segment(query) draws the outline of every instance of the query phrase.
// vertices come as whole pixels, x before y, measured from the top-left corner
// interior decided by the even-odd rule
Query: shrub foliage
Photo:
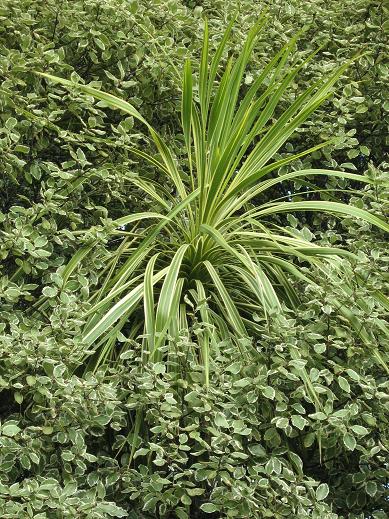
[[[260,305],[249,312],[256,329],[248,357],[246,337],[217,337],[212,346],[212,367],[209,385],[204,384],[204,364],[200,362],[203,338],[212,332],[204,323],[204,301],[190,301],[177,335],[171,338],[169,361],[142,362],[142,331],[127,325],[118,336],[120,361],[99,368],[80,360],[86,313],[91,308],[90,297],[101,288],[123,237],[115,231],[118,219],[130,214],[161,209],[139,184],[139,178],[164,184],[166,178],[132,149],[154,153],[146,128],[131,116],[125,117],[77,90],[47,83],[33,73],[40,70],[112,93],[134,105],[168,143],[182,165],[185,160],[185,135],[178,134],[181,91],[180,73],[184,60],[190,57],[195,73],[199,70],[203,29],[202,14],[208,15],[210,29],[210,55],[214,54],[228,22],[224,12],[234,13],[236,2],[212,0],[199,2],[161,1],[1,0],[0,5],[0,163],[2,168],[0,207],[0,314],[0,510],[2,518],[98,518],[295,517],[383,519],[388,515],[388,338],[386,327],[388,304],[384,294],[388,279],[385,234],[367,222],[318,213],[284,216],[276,222],[297,239],[351,251],[356,256],[329,263],[324,274],[319,264],[298,264],[310,283],[301,278],[292,283],[301,303],[263,322]],[[384,221],[388,210],[384,155],[387,119],[385,45],[387,5],[369,0],[338,2],[277,2],[268,2],[269,22],[261,33],[243,81],[247,92],[264,64],[304,25],[292,55],[300,63],[321,44],[325,44],[281,98],[277,116],[316,79],[329,75],[358,52],[364,53],[339,81],[337,91],[279,151],[278,161],[335,136],[338,140],[281,168],[280,173],[312,168],[333,168],[370,177],[366,188],[346,176],[321,181],[321,193],[310,194],[311,186],[293,179],[275,196],[293,196],[295,201],[345,202],[354,209],[364,209]],[[230,38],[232,50],[238,54],[260,8],[254,1],[242,0]],[[340,310],[347,307],[363,326],[363,335]],[[82,258],[76,253],[93,242],[93,252]],[[339,284],[339,274],[349,290]]]

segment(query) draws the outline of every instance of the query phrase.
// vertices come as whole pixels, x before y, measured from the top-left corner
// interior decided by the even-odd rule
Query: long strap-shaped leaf
[[[224,33],[221,41],[215,53],[210,66],[210,71],[208,75],[208,79],[206,87],[204,90],[206,90],[206,96],[204,95],[202,96],[206,98],[203,104],[204,108],[203,113],[206,120],[208,115],[208,114],[211,95],[214,83],[221,59],[225,48],[231,33],[232,28],[235,21],[236,17],[233,17],[227,27]],[[205,47],[208,48],[208,45]]]
[[[143,295],[144,283],[142,282],[129,293],[114,305],[98,322],[83,338],[83,342],[88,345],[91,344],[103,334],[108,331],[112,325],[126,314],[128,315],[136,306],[139,302]],[[152,283],[155,284],[165,276],[169,268],[164,268],[156,274],[153,277]]]
[[[170,221],[175,221],[175,216],[183,210],[193,201],[199,196],[199,189],[196,189],[184,200],[178,204],[166,215],[167,219],[163,221],[152,230],[139,245],[135,253],[129,258],[127,260],[113,279],[112,282],[115,288],[126,281],[131,276],[135,269],[148,252],[151,245],[157,236],[167,224]]]
[[[260,114],[256,122],[245,138],[237,138],[236,133],[237,129],[235,127],[229,140],[229,144],[225,150],[221,150],[217,157],[210,149],[210,167],[216,171],[212,177],[208,195],[207,204],[204,211],[204,219],[208,219],[208,215],[214,212],[215,201],[225,188],[230,178],[234,173],[245,153],[253,140],[266,124],[271,117],[276,107],[279,100],[298,72],[302,65],[292,69],[283,79],[274,94],[270,96],[268,101],[265,107]],[[256,112],[260,106],[255,103],[246,113],[241,120],[240,131],[244,137],[244,130],[248,131],[247,127],[247,123],[257,116]],[[309,97],[315,87],[311,87],[297,100],[296,100],[288,110],[288,119]],[[240,177],[244,178],[245,170],[260,146],[260,142],[249,155],[241,169],[238,173],[232,184],[236,183]],[[272,84],[277,77],[277,73],[275,73],[265,93],[262,97],[266,98],[273,88]],[[228,92],[222,92],[221,96],[224,100],[225,110],[228,105]],[[230,164],[234,149],[236,158],[233,162],[232,167]],[[220,100],[214,111],[219,112],[219,105],[223,106]],[[228,127],[223,131],[228,132]],[[219,100],[216,98],[214,104]],[[218,119],[223,116],[219,114]],[[214,160],[215,156],[218,160]]]
[[[190,245],[186,244],[178,248],[171,263],[167,268],[167,272],[161,291],[159,298],[155,321],[155,328],[158,344],[161,340],[160,338],[167,328],[172,317],[171,311],[173,306],[173,302],[175,295],[175,288],[184,255]]]
[[[153,352],[155,343],[155,318],[154,301],[153,272],[156,261],[160,253],[157,253],[150,259],[146,267],[144,277],[144,293],[143,297],[144,303],[144,310],[145,332],[147,341],[149,346],[148,350]]]
[[[209,329],[212,325],[212,323],[206,300],[206,294],[205,289],[203,284],[200,280],[196,280],[196,286],[198,299],[200,302],[199,306],[201,318],[206,328],[204,330],[198,337],[201,349],[201,353],[203,364],[204,370],[205,384],[209,388],[210,361],[211,355],[210,349],[210,345],[212,342],[211,334]]]
[[[234,200],[224,208],[221,203],[219,206],[222,212],[217,215],[217,220],[224,221],[228,215],[230,215],[237,211],[255,197],[269,189],[273,186],[292,179],[302,179],[313,176],[324,176],[340,178],[345,178],[367,184],[371,183],[371,179],[362,175],[333,170],[317,169],[306,169],[283,174],[274,178],[265,180],[249,189],[242,189],[242,195]],[[255,175],[247,179],[246,187],[273,170],[275,165],[271,165],[266,167]],[[234,196],[241,189],[239,185],[238,188],[226,195],[226,200]],[[252,213],[256,213],[256,209],[253,209]],[[279,161],[283,163],[284,161]]]
[[[156,219],[160,219],[169,221],[170,220],[167,216],[152,212],[145,212],[143,213],[136,213],[131,215],[127,215],[119,218],[114,221],[115,226],[119,227],[127,225],[131,223],[145,219],[150,219],[148,218]]]
[[[211,262],[210,263],[207,259],[204,263],[220,296],[223,305],[227,312],[228,318],[232,326],[236,333],[238,333],[240,337],[247,337],[248,334],[242,320],[236,307],[228,293],[220,277]]]
[[[186,60],[184,67],[183,80],[182,96],[181,111],[181,118],[185,142],[188,156],[190,172],[192,173],[192,164],[191,141],[191,130],[193,95],[193,80],[192,75],[191,64],[190,60]]]
[[[361,219],[384,230],[384,231],[389,232],[389,225],[381,219],[365,210],[349,205],[335,202],[321,201],[304,201],[300,202],[288,202],[278,203],[273,206],[258,210],[253,214],[251,216],[261,217],[273,214],[277,214],[283,212],[306,211],[323,211],[331,213],[337,213],[356,217]]]
[[[287,109],[270,129],[265,136],[257,145],[246,160],[240,171],[238,176],[234,181],[238,182],[253,172],[253,168],[260,169],[274,153],[287,139],[309,116],[317,107],[321,105],[328,96],[332,87],[349,65],[349,61],[343,65],[328,79],[324,81],[321,80],[308,89],[293,102],[291,106]],[[310,95],[315,88],[315,93]]]
[[[242,50],[228,76],[228,81],[222,90],[215,107],[213,106],[211,111],[210,124],[208,130],[211,137],[210,148],[210,159],[212,162],[213,149],[219,148],[223,149],[228,136],[231,123],[235,110],[239,91],[241,86],[243,75],[254,45],[256,37],[258,33],[263,25],[264,21],[260,24],[257,24],[252,27],[247,37]]]
[[[266,275],[259,265],[253,262],[245,248],[239,247],[239,251],[237,250],[228,243],[221,233],[220,233],[215,229],[205,224],[200,228],[211,236],[223,249],[229,252],[232,256],[238,260],[244,268],[243,272],[238,266],[237,270],[242,273],[243,278],[258,296],[259,301],[263,304],[264,309],[272,311],[280,307],[280,303],[277,296]]]

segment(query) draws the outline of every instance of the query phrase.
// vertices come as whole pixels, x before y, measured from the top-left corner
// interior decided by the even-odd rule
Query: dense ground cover
[[[1,414],[0,510],[3,517],[166,517],[256,517],[385,518],[388,513],[388,338],[385,329],[388,306],[380,295],[387,287],[387,258],[384,232],[349,217],[340,219],[315,213],[283,216],[276,222],[303,239],[347,249],[359,256],[357,261],[341,260],[324,274],[317,266],[306,270],[316,283],[294,282],[301,302],[298,307],[263,323],[260,311],[252,313],[260,328],[254,338],[255,363],[226,338],[214,345],[209,388],[204,383],[204,367],[198,357],[204,326],[201,303],[190,308],[190,328],[178,336],[168,364],[160,362],[140,363],[142,341],[137,330],[125,328],[119,337],[121,358],[103,370],[85,371],[85,362],[80,363],[81,340],[90,299],[106,277],[105,268],[120,244],[121,235],[112,236],[113,220],[138,211],[155,211],[160,207],[136,185],[139,178],[166,183],[162,174],[130,151],[135,146],[154,153],[146,129],[137,122],[76,91],[57,86],[34,75],[35,69],[85,82],[129,100],[169,143],[182,164],[185,158],[184,136],[180,134],[181,70],[187,56],[198,70],[203,34],[202,14],[208,15],[211,35],[210,49],[213,53],[227,24],[224,13],[236,9],[233,2],[84,1],[0,1],[1,208],[1,358],[0,362]],[[387,10],[382,2],[269,2],[269,21],[261,33],[244,80],[248,89],[262,67],[290,37],[307,24],[294,52],[296,61],[326,42],[283,96],[277,115],[313,80],[326,75],[357,52],[366,52],[340,79],[334,96],[324,104],[279,152],[279,160],[337,135],[336,143],[293,162],[293,169],[327,167],[368,175],[372,182],[366,187],[345,179],[320,180],[321,194],[301,194],[299,199],[341,200],[385,219],[388,209],[384,154],[388,111],[384,56]],[[243,1],[232,33],[230,49],[238,52],[260,9],[254,2]],[[93,243],[93,250],[69,275],[66,266],[81,246]],[[339,306],[350,308],[364,328],[368,341],[338,312]],[[291,182],[279,196],[308,190],[306,184]],[[339,270],[350,288],[347,297],[337,281]],[[337,194],[323,190],[337,187]]]

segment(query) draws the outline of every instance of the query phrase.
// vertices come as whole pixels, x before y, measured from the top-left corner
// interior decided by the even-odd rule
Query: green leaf
[[[153,276],[154,266],[158,256],[158,254],[155,254],[148,263],[145,270],[144,281],[144,292],[143,296],[144,300],[144,307],[145,329],[146,334],[149,347],[149,351],[154,351],[155,345],[155,322],[154,299],[153,280]]]
[[[40,461],[40,457],[34,452],[30,452],[28,453],[29,457],[34,464],[39,465]]]
[[[56,287],[48,287],[48,286],[43,288],[42,292],[45,297],[49,297],[49,298],[57,296],[58,290]]]
[[[368,481],[365,486],[367,494],[372,497],[373,497],[376,495],[377,491],[377,483],[374,481]]]
[[[356,381],[359,381],[360,379],[360,377],[358,373],[351,369],[346,369],[346,372],[350,378]]]
[[[20,405],[23,401],[24,399],[23,395],[19,392],[15,392],[14,394],[14,398],[16,402]]]
[[[275,389],[270,386],[266,386],[263,390],[262,388],[262,393],[265,397],[271,399],[272,401],[275,397]]]
[[[337,214],[341,214],[353,216],[361,219],[378,227],[389,233],[389,225],[385,221],[366,211],[353,206],[329,201],[304,201],[302,202],[284,202],[276,203],[273,207],[261,209],[254,213],[258,216],[263,216],[282,212],[303,211],[322,211]]]
[[[252,444],[254,445],[249,445],[248,449],[250,453],[254,455],[255,456],[262,457],[266,457],[267,455],[267,454],[264,448],[259,444]]]
[[[115,503],[106,502],[104,503],[99,503],[98,507],[100,511],[107,514],[112,517],[126,517],[128,516],[128,512],[122,508],[116,505]]]
[[[235,362],[229,366],[227,366],[226,371],[227,371],[233,374],[237,374],[241,371],[242,367],[242,364],[239,362]]]
[[[192,109],[192,92],[193,84],[192,75],[191,64],[190,60],[186,60],[184,67],[183,81],[182,104],[181,111],[182,125],[189,159],[191,156],[191,136],[190,129],[191,131]]]
[[[215,424],[220,427],[225,428],[229,428],[230,426],[224,414],[220,412],[217,412],[215,416]]]
[[[360,96],[354,96],[356,97],[351,97],[350,100],[355,102],[356,103],[363,103],[365,100],[365,98]]]
[[[300,430],[303,430],[306,425],[308,425],[308,421],[303,417],[300,415],[292,415],[291,418],[292,425],[296,427]]]
[[[350,149],[352,150],[348,150],[347,153],[348,158],[352,159],[358,157],[359,155],[359,150],[355,149]]]
[[[104,333],[108,331],[111,326],[125,315],[129,315],[137,305],[143,294],[143,284],[139,284],[133,289],[123,298],[118,302],[96,323],[92,329],[88,331],[84,337],[84,344],[91,344]],[[165,275],[166,270],[160,272],[154,276],[153,281],[155,283]]]
[[[18,426],[16,421],[7,421],[2,427],[1,431],[3,435],[7,436],[12,437],[19,433],[22,430]]]
[[[36,383],[36,377],[31,375],[29,375],[26,377],[26,381],[29,386],[34,386]]]
[[[340,376],[339,376],[337,380],[338,380],[338,383],[342,390],[348,393],[350,393],[351,389],[349,384],[347,380],[344,377]]]
[[[155,374],[164,374],[166,371],[166,367],[164,363],[163,362],[160,362],[153,364],[153,368],[152,368]]]
[[[184,255],[188,248],[188,245],[184,245],[180,246],[170,264],[167,268],[167,272],[161,291],[157,308],[155,323],[156,334],[162,334],[168,326],[170,321],[173,317],[174,307],[173,303],[174,299],[177,295],[177,289],[176,285],[182,262]]]
[[[105,50],[105,46],[103,42],[103,41],[98,38],[94,38],[94,41],[98,47],[102,50]]]
[[[359,425],[354,425],[350,427],[350,430],[354,432],[356,434],[360,436],[367,436],[365,435],[369,434],[369,430],[363,426]]]
[[[243,337],[247,336],[247,333],[245,327],[237,309],[229,295],[218,274],[213,265],[209,261],[205,261],[204,264],[209,272],[214,283],[219,293],[223,303],[227,311],[228,316],[231,324],[235,330],[239,335]]]
[[[219,509],[219,507],[211,503],[203,503],[200,507],[201,510],[206,513],[213,513],[218,511]]]
[[[277,419],[275,423],[276,427],[283,429],[285,429],[288,427],[289,423],[289,422],[288,418],[284,417],[281,417]]]
[[[323,483],[319,485],[316,490],[316,499],[319,501],[323,500],[328,496],[329,492],[329,488],[327,484],[325,483]]]
[[[355,448],[357,444],[357,443],[354,436],[348,432],[344,434],[343,439],[344,444],[348,450],[353,451]]]

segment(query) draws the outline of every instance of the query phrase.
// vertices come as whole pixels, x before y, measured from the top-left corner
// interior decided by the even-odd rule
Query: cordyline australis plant
[[[41,75],[69,87],[74,87],[133,117],[146,125],[158,151],[156,157],[139,150],[133,152],[154,166],[174,187],[174,195],[168,193],[164,186],[139,178],[132,181],[160,206],[162,211],[132,214],[114,221],[117,226],[125,227],[124,238],[107,267],[103,286],[93,295],[84,337],[85,344],[96,352],[91,366],[95,369],[109,360],[116,359],[123,350],[117,340],[124,326],[131,339],[142,335],[144,361],[158,362],[169,359],[170,348],[180,333],[187,333],[193,324],[187,320],[196,311],[201,329],[197,336],[204,373],[204,383],[208,385],[212,359],[212,348],[226,338],[237,340],[249,337],[262,329],[253,317],[256,312],[266,320],[286,306],[295,307],[299,302],[291,281],[293,277],[308,283],[313,282],[300,264],[316,264],[327,273],[328,262],[336,266],[341,256],[352,256],[347,251],[319,246],[297,237],[276,223],[275,216],[296,211],[314,211],[355,216],[388,231],[389,226],[379,218],[359,208],[331,201],[297,201],[271,200],[261,206],[251,202],[286,181],[327,175],[368,183],[368,179],[360,175],[314,168],[280,174],[281,167],[329,143],[325,142],[315,147],[280,160],[274,158],[285,142],[331,94],[333,85],[346,69],[346,64],[296,97],[292,104],[274,121],[276,107],[283,95],[305,63],[288,67],[287,63],[296,41],[295,37],[281,49],[261,71],[244,96],[240,96],[243,75],[262,23],[251,30],[241,52],[235,60],[230,59],[221,73],[221,61],[232,27],[231,22],[211,60],[208,51],[208,29],[206,24],[198,80],[195,89],[190,60],[184,65],[181,119],[187,154],[187,170],[181,171],[169,147],[160,136],[130,103],[107,93],[46,74]],[[62,273],[65,282],[77,265],[94,248],[92,243],[79,250]],[[351,312],[342,308],[343,315],[354,322],[363,337],[363,329]],[[144,219],[142,230],[137,224]]]

